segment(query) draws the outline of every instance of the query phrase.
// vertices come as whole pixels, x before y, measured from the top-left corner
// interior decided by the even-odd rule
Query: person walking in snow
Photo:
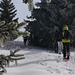
[[[25,47],[26,45],[26,43],[28,39],[28,36],[23,36],[24,44]]]
[[[58,42],[58,52],[60,55],[63,49],[62,37],[62,29],[60,27],[59,29],[57,37],[58,36],[57,44]]]
[[[67,25],[66,24],[63,28],[62,37],[63,49],[63,59],[65,59],[69,60],[70,56],[70,44],[72,36],[72,35],[69,30]]]
[[[60,29],[61,30],[56,30],[55,35],[55,44],[56,42],[55,47],[55,52],[61,54],[62,48],[63,50],[63,45],[61,41],[62,39],[62,30]]]
[[[23,37],[24,45],[25,47],[28,46],[30,33],[25,31],[25,32],[22,37]]]
[[[55,53],[58,53],[58,45],[57,40],[58,42],[58,35],[57,37],[58,33],[58,30],[56,30],[53,36],[54,44],[53,43],[53,48],[55,51]]]

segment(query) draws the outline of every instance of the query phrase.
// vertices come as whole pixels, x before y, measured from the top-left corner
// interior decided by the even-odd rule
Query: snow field
[[[9,42],[8,44],[8,48],[6,47],[2,49],[0,49],[1,50],[0,54],[4,54],[8,55],[9,53],[9,49],[8,51],[9,47],[10,44],[10,50],[12,50],[16,49],[21,48],[21,51],[17,53],[21,53],[24,54],[25,58],[26,59],[20,60],[18,62],[18,66],[16,66],[14,62],[12,63],[10,63],[10,67],[6,67],[7,71],[7,73],[3,75],[65,75],[63,74],[68,75],[75,75],[75,54],[74,50],[70,52],[72,53],[71,54],[70,58],[71,57],[70,61],[67,62],[63,61],[63,55],[61,54],[57,54],[53,52],[52,52],[49,50],[37,47],[30,46],[26,47],[24,47],[23,42],[17,42],[13,41],[15,42]]]

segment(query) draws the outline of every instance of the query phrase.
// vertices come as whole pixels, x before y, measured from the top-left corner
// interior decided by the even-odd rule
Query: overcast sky
[[[17,16],[15,17],[19,17],[19,22],[21,22],[25,19],[26,19],[27,14],[28,15],[31,15],[31,13],[28,9],[28,4],[24,4],[22,0],[12,0],[12,1],[14,4],[17,10]],[[41,0],[34,0],[34,4],[39,1]],[[0,0],[0,1],[1,1],[2,0]]]
[[[28,9],[28,4],[24,4],[22,0],[12,0],[17,10],[17,16],[15,17],[19,17],[19,22],[22,22],[25,18],[26,20],[26,16],[31,14],[31,13]]]

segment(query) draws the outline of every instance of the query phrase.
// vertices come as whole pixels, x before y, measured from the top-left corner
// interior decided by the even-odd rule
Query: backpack
[[[64,32],[63,39],[67,40],[70,39],[70,35],[69,31],[65,30]]]

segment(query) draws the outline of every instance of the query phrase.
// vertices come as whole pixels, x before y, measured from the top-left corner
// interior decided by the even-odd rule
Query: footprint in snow
[[[39,63],[43,66],[46,66],[48,64],[46,63]]]

